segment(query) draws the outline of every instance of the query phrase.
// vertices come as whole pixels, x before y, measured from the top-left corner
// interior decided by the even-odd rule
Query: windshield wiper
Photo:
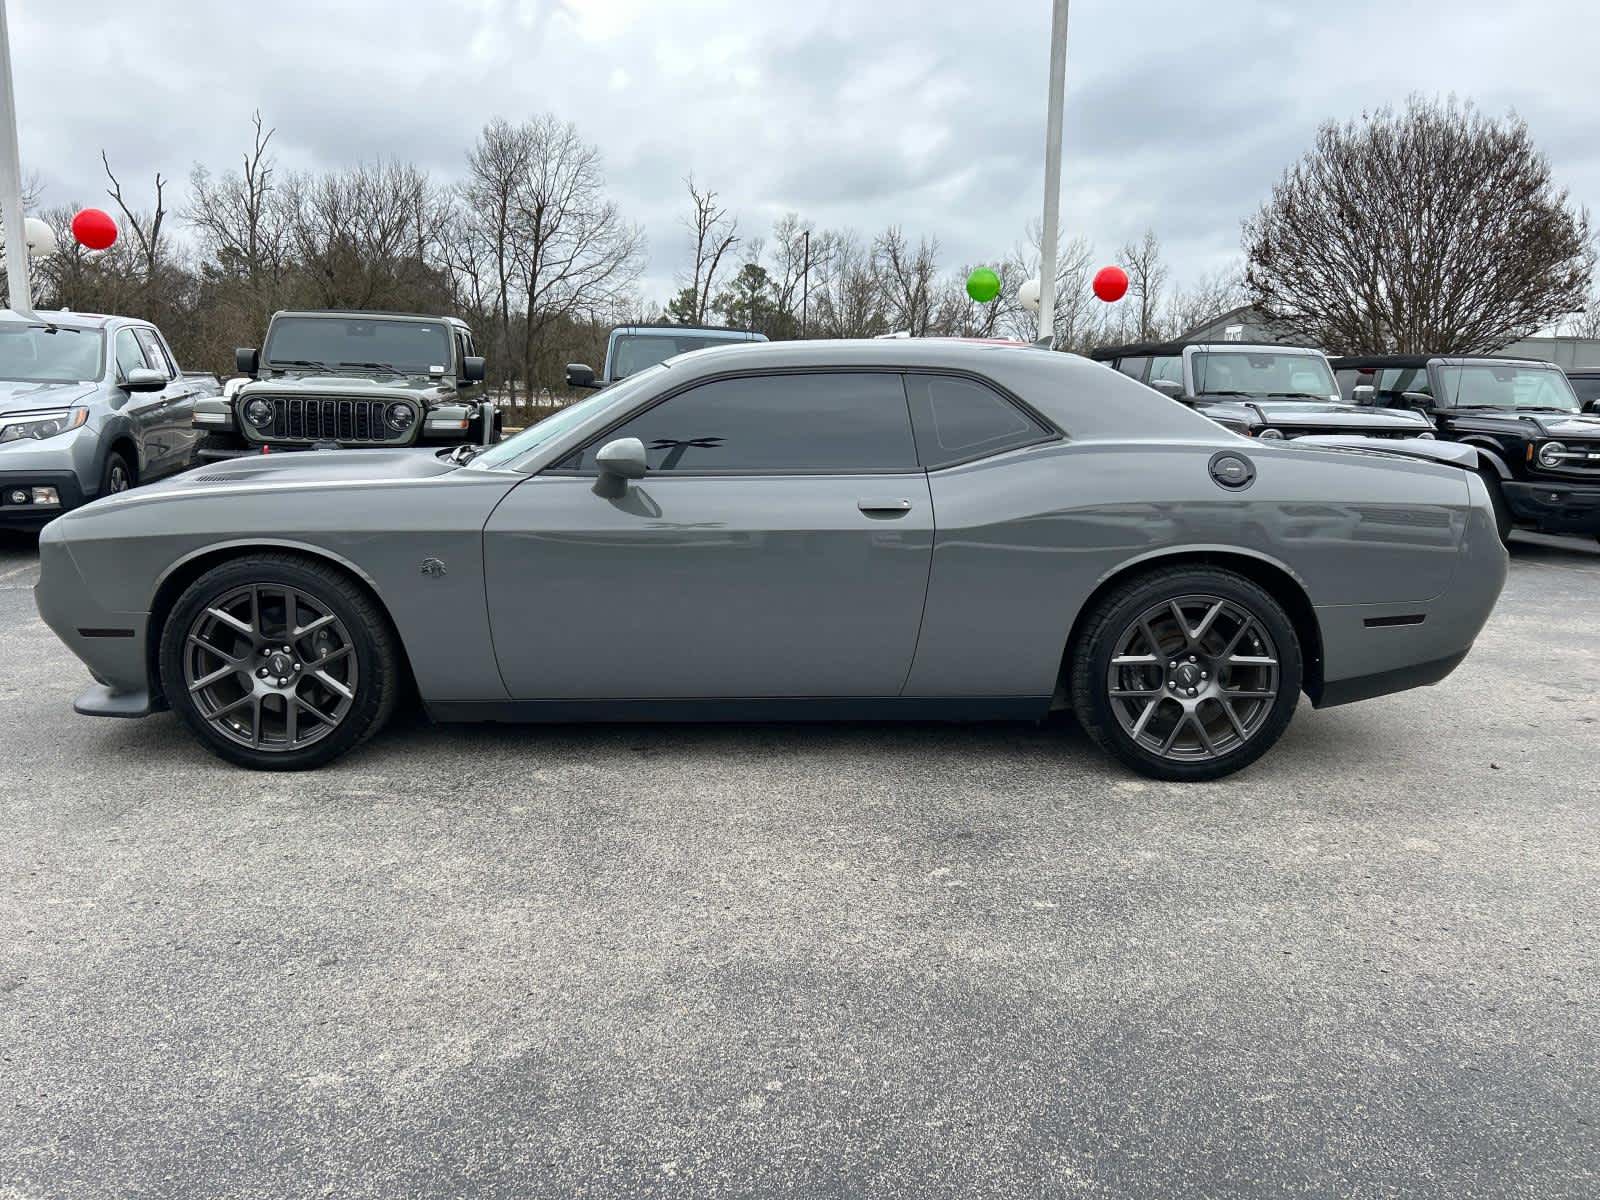
[[[464,465],[468,463],[482,451],[482,447],[462,444],[453,448],[448,455],[448,460],[457,465]]]
[[[1222,396],[1239,397],[1248,399],[1255,394],[1240,390],[1214,390],[1202,389],[1200,395],[1202,398],[1206,396]]]
[[[364,362],[341,362],[336,365],[342,368],[359,368],[385,371],[395,374],[405,373],[390,364],[379,362],[362,361]]]
[[[305,367],[323,369],[328,369],[327,364],[318,361],[294,359],[278,359],[266,365],[270,367]]]
[[[1301,391],[1272,391],[1264,394],[1270,397],[1294,398],[1312,400],[1324,403],[1331,403],[1329,397],[1331,393],[1320,394],[1308,393]]]

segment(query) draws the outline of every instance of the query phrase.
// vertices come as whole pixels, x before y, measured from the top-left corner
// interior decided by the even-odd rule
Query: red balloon
[[[78,212],[72,219],[71,230],[76,240],[88,249],[97,251],[109,248],[117,240],[118,228],[113,219],[104,211],[93,208],[87,208]]]
[[[1092,286],[1094,293],[1099,299],[1108,303],[1118,301],[1126,295],[1129,285],[1129,279],[1127,273],[1119,267],[1113,265],[1101,268],[1094,276]]]

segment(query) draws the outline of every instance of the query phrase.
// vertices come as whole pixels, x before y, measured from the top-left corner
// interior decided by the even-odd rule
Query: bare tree
[[[1166,336],[1175,338],[1246,303],[1243,273],[1239,266],[1202,274],[1189,285],[1176,287],[1166,299],[1161,320]]]
[[[111,185],[107,193],[124,216],[124,231],[131,234],[137,244],[146,280],[153,282],[157,277],[164,249],[163,238],[163,227],[166,215],[164,204],[164,190],[167,182],[158,170],[154,177],[154,203],[152,209],[135,212],[124,198],[121,185],[112,171],[107,154],[102,149],[102,160],[105,172]]]
[[[684,180],[691,199],[692,213],[686,221],[694,247],[693,265],[690,274],[681,280],[684,284],[683,302],[674,306],[676,315],[686,323],[704,324],[717,291],[719,273],[724,257],[738,243],[737,220],[718,204],[718,193],[709,189],[699,191],[691,174]]]
[[[1583,308],[1595,258],[1587,212],[1571,205],[1568,192],[1554,185],[1548,160],[1536,149],[1524,121],[1491,121],[1467,103],[1429,101],[1413,96],[1401,113],[1387,107],[1357,122],[1324,125],[1311,151],[1286,173],[1261,211],[1244,225],[1248,287],[1255,302],[1330,347],[1352,352],[1469,352],[1495,349]]]
[[[881,292],[883,309],[891,327],[897,331],[904,330],[914,337],[926,336],[933,326],[938,252],[938,239],[922,238],[914,248],[899,227],[892,226],[874,240],[872,251],[872,263]]]
[[[268,148],[276,130],[265,128],[259,110],[252,117],[254,133],[251,147],[242,154],[241,169],[214,176],[198,163],[191,173],[191,200],[183,216],[196,231],[202,250],[225,272],[246,279],[254,292],[272,292],[283,280],[290,265],[290,215],[274,182],[277,170]]]
[[[810,330],[822,336],[837,338],[861,338],[874,336],[886,330],[881,292],[870,254],[852,230],[826,232],[811,238],[812,273]]]
[[[1055,347],[1060,350],[1085,351],[1105,340],[1105,305],[1092,295],[1089,280],[1094,257],[1092,245],[1082,235],[1058,245],[1053,337]],[[1008,261],[1017,277],[1021,280],[1037,276],[1041,268],[1042,222],[1036,218],[1029,223],[1026,243],[1015,248]],[[1002,330],[1019,339],[1031,341],[1037,337],[1037,315],[1016,306],[1007,309],[999,323]]]
[[[458,188],[458,210],[445,239],[446,257],[458,296],[467,291],[475,304],[491,309],[495,324],[492,337],[486,336],[485,347],[491,349],[497,376],[507,386],[511,400],[515,403],[517,369],[513,354],[513,312],[522,312],[522,298],[517,284],[521,209],[519,195],[531,173],[534,150],[531,126],[515,126],[498,117],[486,125],[468,156],[468,176]]]
[[[1600,291],[1590,295],[1582,311],[1563,321],[1556,331],[1563,336],[1590,339],[1600,339]]]
[[[1140,341],[1162,337],[1158,316],[1162,306],[1164,288],[1169,274],[1162,259],[1160,243],[1153,229],[1147,229],[1139,240],[1126,242],[1119,253],[1120,260],[1129,277],[1128,297],[1132,320],[1131,334]]]

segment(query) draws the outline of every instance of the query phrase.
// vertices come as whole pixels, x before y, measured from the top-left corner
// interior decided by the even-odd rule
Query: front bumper
[[[0,528],[32,528],[40,526],[66,511],[80,506],[86,499],[78,476],[73,471],[40,469],[36,470],[0,470]],[[55,504],[35,504],[32,498],[34,488],[54,488],[60,500]],[[19,495],[25,495],[27,500],[19,502]]]
[[[1600,486],[1559,482],[1504,481],[1501,488],[1507,504],[1517,522],[1534,525],[1543,532],[1600,535]]]
[[[93,598],[65,543],[49,528],[45,528],[39,546],[40,578],[34,590],[36,605],[42,619],[87,667],[96,684],[76,698],[74,710],[85,715],[135,717],[147,715],[155,709],[146,651],[149,614],[114,612],[101,607]]]

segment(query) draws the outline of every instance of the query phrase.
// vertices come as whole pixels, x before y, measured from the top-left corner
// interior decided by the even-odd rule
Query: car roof
[[[682,352],[665,360],[668,366],[690,362],[701,369],[759,370],[781,368],[815,369],[821,367],[846,368],[941,368],[982,372],[994,362],[989,355],[1024,356],[1031,362],[1038,354],[1051,353],[1031,346],[951,339],[912,339],[821,339],[815,340],[746,342]]]
[[[1094,360],[1103,362],[1135,357],[1181,356],[1185,349],[1194,348],[1213,352],[1222,351],[1268,351],[1291,354],[1318,355],[1324,353],[1316,348],[1264,342],[1168,341],[1164,342],[1138,342],[1119,345],[1096,347],[1087,356]]]
[[[1465,363],[1496,363],[1555,367],[1552,363],[1542,360],[1500,355],[1427,354],[1382,354],[1378,355],[1350,355],[1335,357],[1330,361],[1336,370],[1350,369],[1369,370],[1384,368],[1422,368],[1433,362],[1448,364]]]
[[[149,326],[149,322],[142,319],[113,315],[75,312],[68,310],[35,310],[34,319],[30,320],[5,309],[5,319],[22,321],[28,324],[47,324],[62,327],[80,329],[104,329],[117,325],[132,325]]]
[[[274,318],[281,317],[331,317],[392,318],[417,320],[440,321],[468,329],[467,323],[461,318],[454,316],[442,316],[423,313],[357,309],[293,309],[280,311],[274,314]]]
[[[611,331],[612,337],[619,333],[652,336],[676,336],[684,334],[703,334],[725,337],[735,337],[748,340],[766,340],[764,335],[757,332],[743,329],[702,325],[679,325],[625,324],[614,327]]]

